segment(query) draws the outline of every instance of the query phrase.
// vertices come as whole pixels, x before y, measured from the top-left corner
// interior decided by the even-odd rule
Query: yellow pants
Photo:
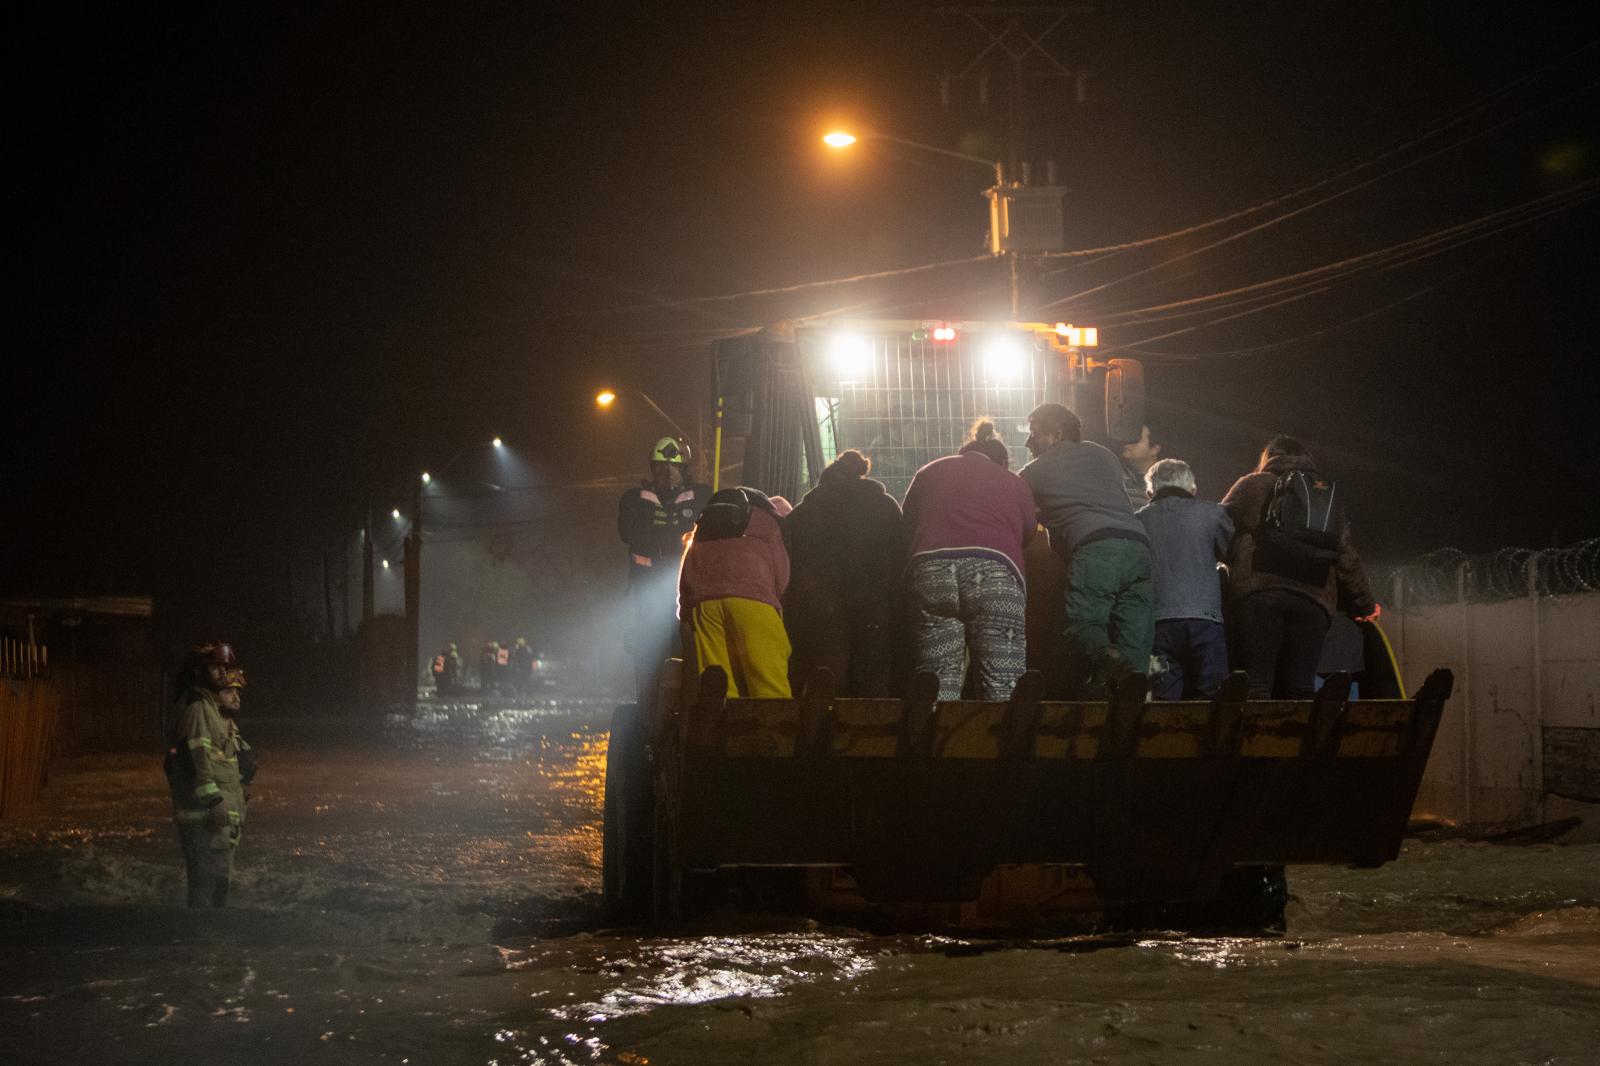
[[[780,613],[772,605],[749,599],[729,597],[704,602],[692,608],[689,619],[697,667],[700,673],[712,666],[721,666],[729,677],[729,695],[754,698],[791,698],[787,673],[791,647]]]

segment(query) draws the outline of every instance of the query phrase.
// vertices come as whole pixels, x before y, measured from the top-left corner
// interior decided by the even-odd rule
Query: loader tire
[[[675,831],[677,800],[677,782],[671,770],[672,756],[664,753],[657,765],[654,780],[651,844],[651,864],[649,918],[655,928],[670,927],[682,918],[683,875]]]
[[[637,704],[624,704],[614,713],[608,745],[604,801],[603,842],[603,900],[609,921],[629,923],[647,920],[651,917],[655,821],[652,773],[645,708]]]

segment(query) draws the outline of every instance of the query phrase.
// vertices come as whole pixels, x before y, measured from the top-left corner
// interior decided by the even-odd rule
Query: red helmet
[[[196,665],[217,665],[232,666],[238,663],[231,644],[222,641],[208,640],[196,644],[190,651],[190,662]]]

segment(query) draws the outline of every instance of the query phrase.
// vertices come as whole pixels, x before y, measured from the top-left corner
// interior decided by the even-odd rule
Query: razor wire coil
[[[1386,587],[1393,589],[1396,577],[1404,584],[1401,594],[1406,605],[1499,601],[1536,595],[1555,596],[1600,592],[1600,536],[1555,549],[1503,548],[1489,553],[1469,554],[1454,548],[1437,549],[1388,571]]]

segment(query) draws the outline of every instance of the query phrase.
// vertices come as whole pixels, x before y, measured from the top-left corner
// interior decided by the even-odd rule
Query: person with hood
[[[906,494],[904,516],[908,537],[907,598],[916,670],[936,673],[940,680],[939,699],[960,699],[965,685],[964,672],[969,662],[976,699],[1006,700],[1026,667],[1026,603],[1023,551],[1037,529],[1033,497],[1026,483],[1009,469],[1009,454],[991,422],[981,420],[956,455],[934,460],[917,471]]]
[[[243,679],[230,644],[212,640],[195,645],[181,676],[185,683],[179,697],[177,720],[169,736],[165,767],[186,874],[189,908],[218,908],[226,906],[236,849],[241,838],[245,809],[244,783],[240,768],[240,753],[247,750],[233,719],[224,712],[224,701],[237,706],[237,699],[220,695]]]
[[[784,620],[794,649],[790,659],[791,687],[798,690],[813,669],[826,666],[837,678],[839,695],[858,697],[889,697],[892,673],[893,601],[904,564],[905,542],[900,509],[882,483],[867,477],[872,462],[857,449],[845,450],[821,472],[818,483],[783,520],[783,532],[792,574],[784,600]]]
[[[1150,502],[1136,513],[1149,538],[1153,577],[1155,630],[1151,695],[1157,700],[1210,699],[1228,676],[1228,655],[1223,623],[1221,582],[1217,564],[1227,559],[1235,530],[1226,510],[1217,503],[1196,499],[1197,485],[1189,464],[1177,459],[1161,459],[1149,467],[1146,477]]]
[[[790,645],[781,614],[784,594],[789,583],[790,565],[778,516],[770,499],[757,490],[741,487],[715,493],[700,516],[683,557],[679,577],[679,609],[686,651],[692,650],[692,669],[699,673],[713,666],[721,666],[728,676],[730,696],[758,698],[789,698],[791,691],[788,676]]]
[[[1239,479],[1221,501],[1237,530],[1229,556],[1231,623],[1235,648],[1249,677],[1251,699],[1311,699],[1315,693],[1315,677],[1325,635],[1337,610],[1359,620],[1373,616],[1377,610],[1361,561],[1352,543],[1334,483],[1321,474],[1304,444],[1292,437],[1279,434],[1266,443],[1255,470]],[[1321,546],[1303,526],[1308,509],[1320,512],[1328,544]]]

